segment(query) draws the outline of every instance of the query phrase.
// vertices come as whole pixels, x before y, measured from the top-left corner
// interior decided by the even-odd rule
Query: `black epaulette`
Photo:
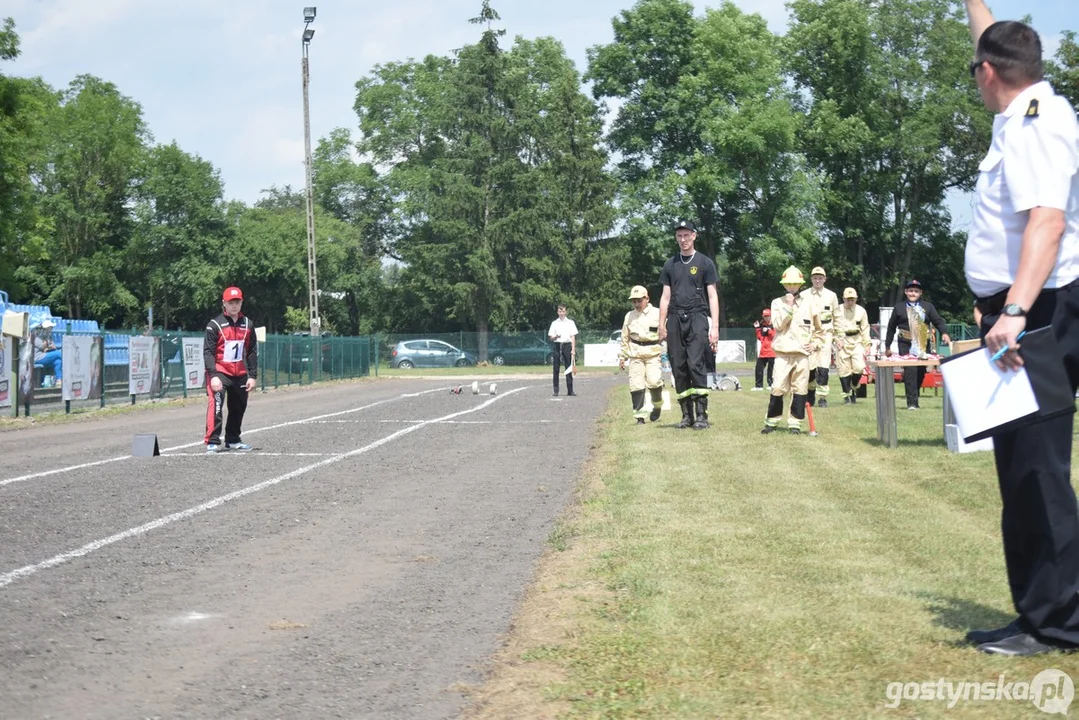
[[[1036,99],[1032,99],[1023,117],[1030,118],[1035,118],[1039,116],[1039,101]]]

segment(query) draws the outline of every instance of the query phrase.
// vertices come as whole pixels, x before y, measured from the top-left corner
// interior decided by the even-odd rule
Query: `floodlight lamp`
[[[303,41],[305,44],[310,42],[313,37],[315,33],[315,29],[305,29],[303,35]]]
[[[304,8],[304,22],[309,23],[313,22],[316,16],[316,7],[310,6]]]

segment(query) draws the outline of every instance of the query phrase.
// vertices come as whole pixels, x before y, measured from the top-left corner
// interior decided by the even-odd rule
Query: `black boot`
[[[682,398],[678,400],[682,410],[682,419],[678,426],[679,429],[683,429],[692,427],[695,421],[694,414],[694,406],[691,398]]]
[[[706,429],[710,427],[707,410],[708,404],[708,397],[703,395],[699,395],[692,398],[695,400],[696,420],[693,425],[693,429],[698,430]]]
[[[662,395],[662,388],[651,388],[650,390],[652,409],[649,415],[649,420],[652,422],[656,422],[660,418],[663,400]]]
[[[644,390],[639,390],[637,391],[631,391],[631,399],[634,416],[637,420],[639,424],[644,422],[643,411],[645,392]]]

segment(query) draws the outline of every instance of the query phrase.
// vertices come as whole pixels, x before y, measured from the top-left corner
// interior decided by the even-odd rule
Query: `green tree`
[[[48,139],[46,162],[37,181],[41,194],[41,209],[50,227],[44,246],[45,256],[31,279],[53,309],[77,318],[88,316],[107,322],[129,322],[141,315],[138,299],[121,281],[126,248],[132,233],[131,200],[149,138],[139,104],[121,94],[113,84],[85,74],[76,78],[62,95],[59,108],[49,115],[44,131]]]
[[[560,298],[593,312],[611,292],[605,285],[614,277],[624,293],[624,260],[620,250],[603,241],[613,222],[613,187],[603,170],[606,157],[599,145],[601,124],[597,106],[580,93],[580,78],[561,45],[551,39],[517,40],[509,52],[501,50],[498,39],[504,32],[490,28],[497,15],[486,1],[475,23],[488,25],[477,44],[463,47],[454,59],[430,57],[421,62],[395,63],[377,67],[372,77],[359,81],[356,105],[362,137],[358,148],[379,167],[390,167],[386,180],[396,201],[393,249],[405,266],[391,280],[391,294],[409,298],[435,322],[473,328],[480,334],[480,354],[485,356],[487,331],[534,325],[547,319]],[[588,271],[606,270],[589,284]]]
[[[228,252],[217,255],[218,282],[210,308],[218,303],[221,285],[239,285],[245,293],[245,310],[272,333],[293,329],[294,315],[289,315],[289,308],[308,308],[307,242],[304,194],[285,188],[271,187],[252,209],[234,201],[227,207],[226,220],[230,234]],[[316,243],[318,252],[319,305],[326,331],[348,330],[347,316],[338,298],[338,278],[347,256],[347,249],[358,244],[358,231],[315,206]]]
[[[0,74],[0,288],[9,291],[14,299],[22,299],[23,285],[16,281],[16,269],[27,265],[41,253],[41,241],[36,197],[32,180],[36,168],[42,165],[43,126],[48,112],[57,102],[54,93],[40,80],[25,80]],[[0,30],[0,61],[15,59],[19,53],[19,38],[14,29],[14,22],[8,17]]]
[[[790,71],[805,103],[806,127],[800,136],[805,154],[825,183],[821,213],[828,252],[819,260],[839,282],[856,286],[865,300],[897,301],[902,279],[910,277],[919,245],[932,247],[935,238],[950,238],[950,218],[943,201],[950,190],[971,191],[988,140],[991,117],[985,110],[967,71],[972,52],[960,0],[794,0],[790,5],[793,20],[786,41]],[[962,276],[962,263],[942,269],[950,272],[949,286]]]
[[[683,0],[642,0],[613,20],[614,42],[589,49],[589,72],[595,97],[615,99],[620,105],[609,135],[609,143],[620,154],[621,206],[628,219],[630,240],[643,262],[634,265],[638,282],[654,285],[662,262],[674,252],[672,224],[679,217],[689,217],[698,224],[698,249],[715,259],[720,270],[721,313],[746,321],[755,317],[762,303],[774,296],[776,284],[760,280],[775,277],[792,261],[802,262],[813,255],[819,242],[814,212],[816,185],[797,149],[799,115],[784,84],[778,41],[759,15],[745,14],[729,1],[695,18],[692,4]]]
[[[1046,63],[1046,74],[1057,93],[1067,97],[1073,106],[1079,110],[1079,44],[1075,31],[1065,31],[1053,61]]]
[[[155,319],[164,327],[200,328],[205,321],[206,301],[220,292],[220,279],[216,258],[229,251],[222,182],[219,173],[209,162],[185,152],[174,142],[149,149],[139,184],[135,190],[135,227],[131,244],[127,247],[126,282],[140,302],[155,306]]]
[[[316,204],[333,217],[351,228],[347,234],[333,234],[334,255],[331,259],[319,254],[320,283],[331,290],[330,305],[319,305],[337,316],[334,321],[339,330],[351,334],[366,334],[383,329],[386,306],[386,294],[382,274],[382,259],[393,256],[392,240],[393,201],[385,181],[370,163],[357,161],[353,156],[357,152],[348,129],[338,128],[320,141],[313,155],[313,185]]]

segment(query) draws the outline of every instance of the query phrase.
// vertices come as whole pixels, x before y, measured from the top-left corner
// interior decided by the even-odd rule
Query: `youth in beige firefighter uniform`
[[[869,322],[866,310],[857,303],[857,292],[852,286],[843,291],[843,304],[835,318],[835,327],[838,343],[836,358],[836,366],[843,391],[845,404],[852,404],[856,402],[856,392],[865,368],[865,353],[871,343]]]
[[[664,351],[664,345],[659,338],[659,309],[650,305],[647,289],[642,286],[634,286],[628,296],[635,308],[626,314],[622,328],[619,362],[620,369],[629,368],[629,386],[634,416],[638,424],[645,424],[645,416],[654,422],[659,419],[661,412],[663,384],[661,370],[661,356]],[[652,408],[650,412],[645,410],[645,392],[650,394]]]
[[[811,270],[811,286],[802,291],[801,295],[811,302],[819,315],[821,324],[825,334],[823,346],[809,357],[810,373],[808,388],[808,404],[822,408],[827,407],[827,397],[829,393],[829,369],[831,365],[834,328],[834,316],[840,305],[839,297],[832,291],[824,287],[827,277],[823,267],[817,266]]]
[[[816,306],[805,294],[797,293],[804,281],[801,271],[792,265],[784,272],[781,281],[788,294],[773,300],[771,307],[772,322],[776,332],[773,348],[775,352],[774,382],[771,390],[765,426],[761,434],[768,434],[776,430],[783,412],[784,396],[790,392],[793,396],[787,422],[790,434],[801,433],[800,422],[804,418],[811,369],[810,362],[812,356],[823,347],[825,335]]]

